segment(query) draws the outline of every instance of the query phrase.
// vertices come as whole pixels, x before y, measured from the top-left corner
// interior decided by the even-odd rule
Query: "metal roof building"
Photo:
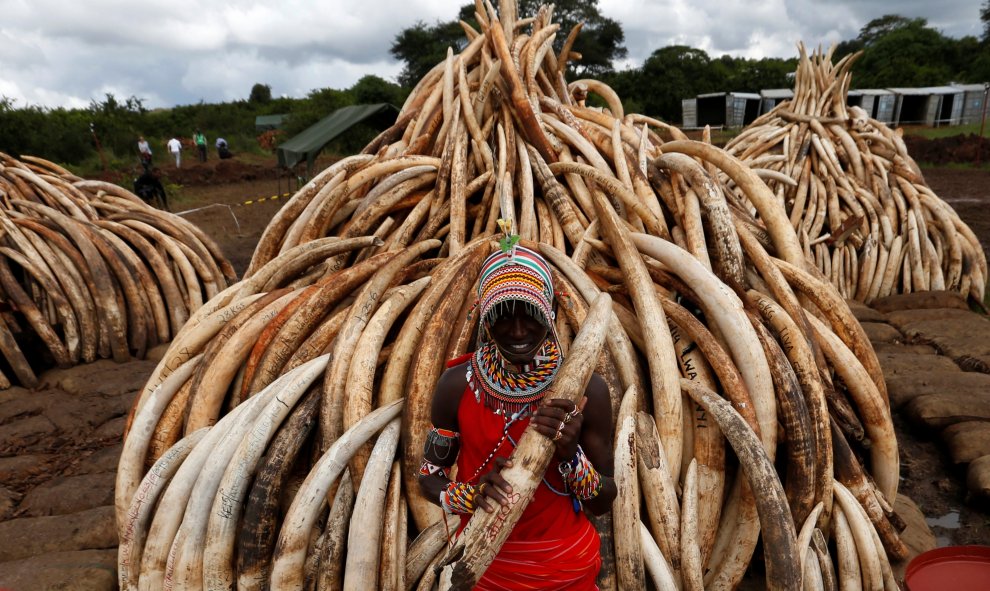
[[[889,90],[881,89],[860,89],[856,90],[850,90],[847,95],[847,104],[850,106],[858,106],[864,110],[870,118],[885,123],[891,123],[894,119],[894,110],[896,102],[896,95]]]
[[[932,126],[947,125],[958,125],[961,118],[964,92],[959,87],[943,86],[937,87],[907,88],[889,88],[896,95],[896,101],[893,121],[895,125],[912,124],[919,124]]]
[[[792,89],[766,89],[760,91],[761,103],[760,114],[765,113],[771,110],[781,102],[792,99],[794,94]]]
[[[759,94],[735,92],[721,92],[697,95],[697,126],[706,126],[743,127],[757,118],[759,114],[761,98]]]
[[[698,128],[697,109],[697,101],[696,97],[691,99],[682,99],[682,127],[687,129]]]
[[[983,115],[984,108],[984,104],[987,98],[987,87],[983,84],[952,84],[951,87],[963,90],[962,109],[959,124],[970,124],[980,122]]]

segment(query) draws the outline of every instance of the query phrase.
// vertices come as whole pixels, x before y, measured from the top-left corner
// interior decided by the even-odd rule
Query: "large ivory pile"
[[[0,389],[10,387],[12,382],[31,387],[37,385],[36,372],[55,365],[63,367],[110,357],[121,363],[133,355],[142,359],[149,348],[170,341],[193,312],[237,278],[232,267],[209,237],[183,218],[151,207],[131,193],[114,184],[81,179],[51,162],[25,155],[20,161],[0,152],[0,306],[0,352],[14,376],[0,372]]]
[[[796,75],[794,96],[755,121],[726,146],[726,150],[752,167],[774,172],[766,175],[767,183],[786,204],[791,222],[806,253],[845,297],[867,302],[895,293],[931,290],[951,290],[982,303],[987,279],[986,258],[976,236],[948,204],[938,198],[926,184],[921,172],[905,148],[900,132],[870,117],[859,107],[846,107],[854,54],[833,65],[829,55],[817,53],[809,58],[803,47]]]
[[[469,44],[422,79],[394,124],[365,150],[331,166],[289,200],[264,233],[246,277],[196,311],[175,339],[136,403],[121,457],[116,490],[121,588],[358,589],[430,589],[447,554],[446,528],[438,508],[423,499],[416,484],[435,382],[447,360],[471,348],[474,323],[468,317],[480,262],[494,249],[498,218],[514,220],[524,240],[545,255],[558,271],[559,332],[568,355],[591,354],[613,397],[618,497],[610,516],[595,521],[603,540],[602,589],[638,589],[648,577],[660,589],[734,588],[746,574],[763,531],[765,569],[751,569],[772,590],[839,580],[842,588],[896,588],[889,561],[906,555],[890,515],[898,484],[898,451],[877,356],[838,292],[807,259],[780,199],[743,162],[709,144],[663,137],[676,132],[646,117],[624,114],[615,94],[597,81],[564,82],[568,48],[556,57],[549,48],[558,31],[546,6],[534,18],[517,19],[513,0],[505,0],[498,10],[478,4],[479,32],[466,28]],[[602,354],[571,342],[579,327],[609,322]],[[570,89],[580,84],[608,101],[606,111],[576,105]],[[469,588],[462,555],[457,584]]]

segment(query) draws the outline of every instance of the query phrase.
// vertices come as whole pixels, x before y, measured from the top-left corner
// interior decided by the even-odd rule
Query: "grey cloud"
[[[148,108],[245,98],[254,82],[269,83],[276,95],[301,96],[318,87],[346,88],[368,73],[392,80],[402,68],[388,53],[396,34],[420,20],[428,24],[455,18],[463,0],[285,0],[275,3],[265,0],[146,0],[136,3],[119,0],[90,0],[72,3],[61,0],[2,1],[5,19],[0,24],[0,92],[25,103],[76,107],[103,98],[104,92],[143,98]],[[792,57],[798,40],[814,47],[853,38],[870,19],[892,13],[921,18],[951,37],[980,34],[979,5],[971,0],[832,0],[767,0],[761,3],[739,0],[599,0],[600,12],[623,25],[629,54],[626,65],[637,67],[655,50],[676,43],[700,47],[714,57],[726,54],[753,57]]]

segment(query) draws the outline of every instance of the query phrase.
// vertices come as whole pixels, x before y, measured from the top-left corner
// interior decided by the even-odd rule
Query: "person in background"
[[[196,145],[199,152],[199,157],[201,162],[205,162],[207,159],[207,143],[206,136],[197,128],[194,135],[194,141]]]
[[[139,136],[138,141],[139,159],[145,171],[146,171],[151,167],[152,159],[152,152],[150,146],[143,136]]]
[[[144,201],[150,205],[168,211],[167,196],[164,188],[160,180],[160,169],[156,167],[150,170],[145,169],[142,175],[135,179],[134,184],[134,193]]]
[[[173,137],[167,142],[167,146],[170,153],[174,157],[175,163],[176,168],[180,168],[181,164],[181,153],[182,147],[181,143],[177,138]]]
[[[224,138],[217,138],[215,145],[220,159],[227,159],[232,157],[232,154],[229,149],[227,142]]]

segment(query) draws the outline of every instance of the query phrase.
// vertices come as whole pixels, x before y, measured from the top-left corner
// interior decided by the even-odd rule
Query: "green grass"
[[[923,169],[928,168],[953,169],[958,170],[980,170],[990,172],[990,154],[986,154],[983,158],[980,166],[978,167],[973,163],[953,162],[938,164],[931,162],[915,160],[919,167]]]
[[[966,135],[970,134],[979,135],[981,125],[978,123],[973,123],[975,124],[935,127],[921,126],[903,126],[904,134],[916,135],[931,139],[950,137],[958,135]],[[985,126],[983,137],[990,137],[990,124]]]

